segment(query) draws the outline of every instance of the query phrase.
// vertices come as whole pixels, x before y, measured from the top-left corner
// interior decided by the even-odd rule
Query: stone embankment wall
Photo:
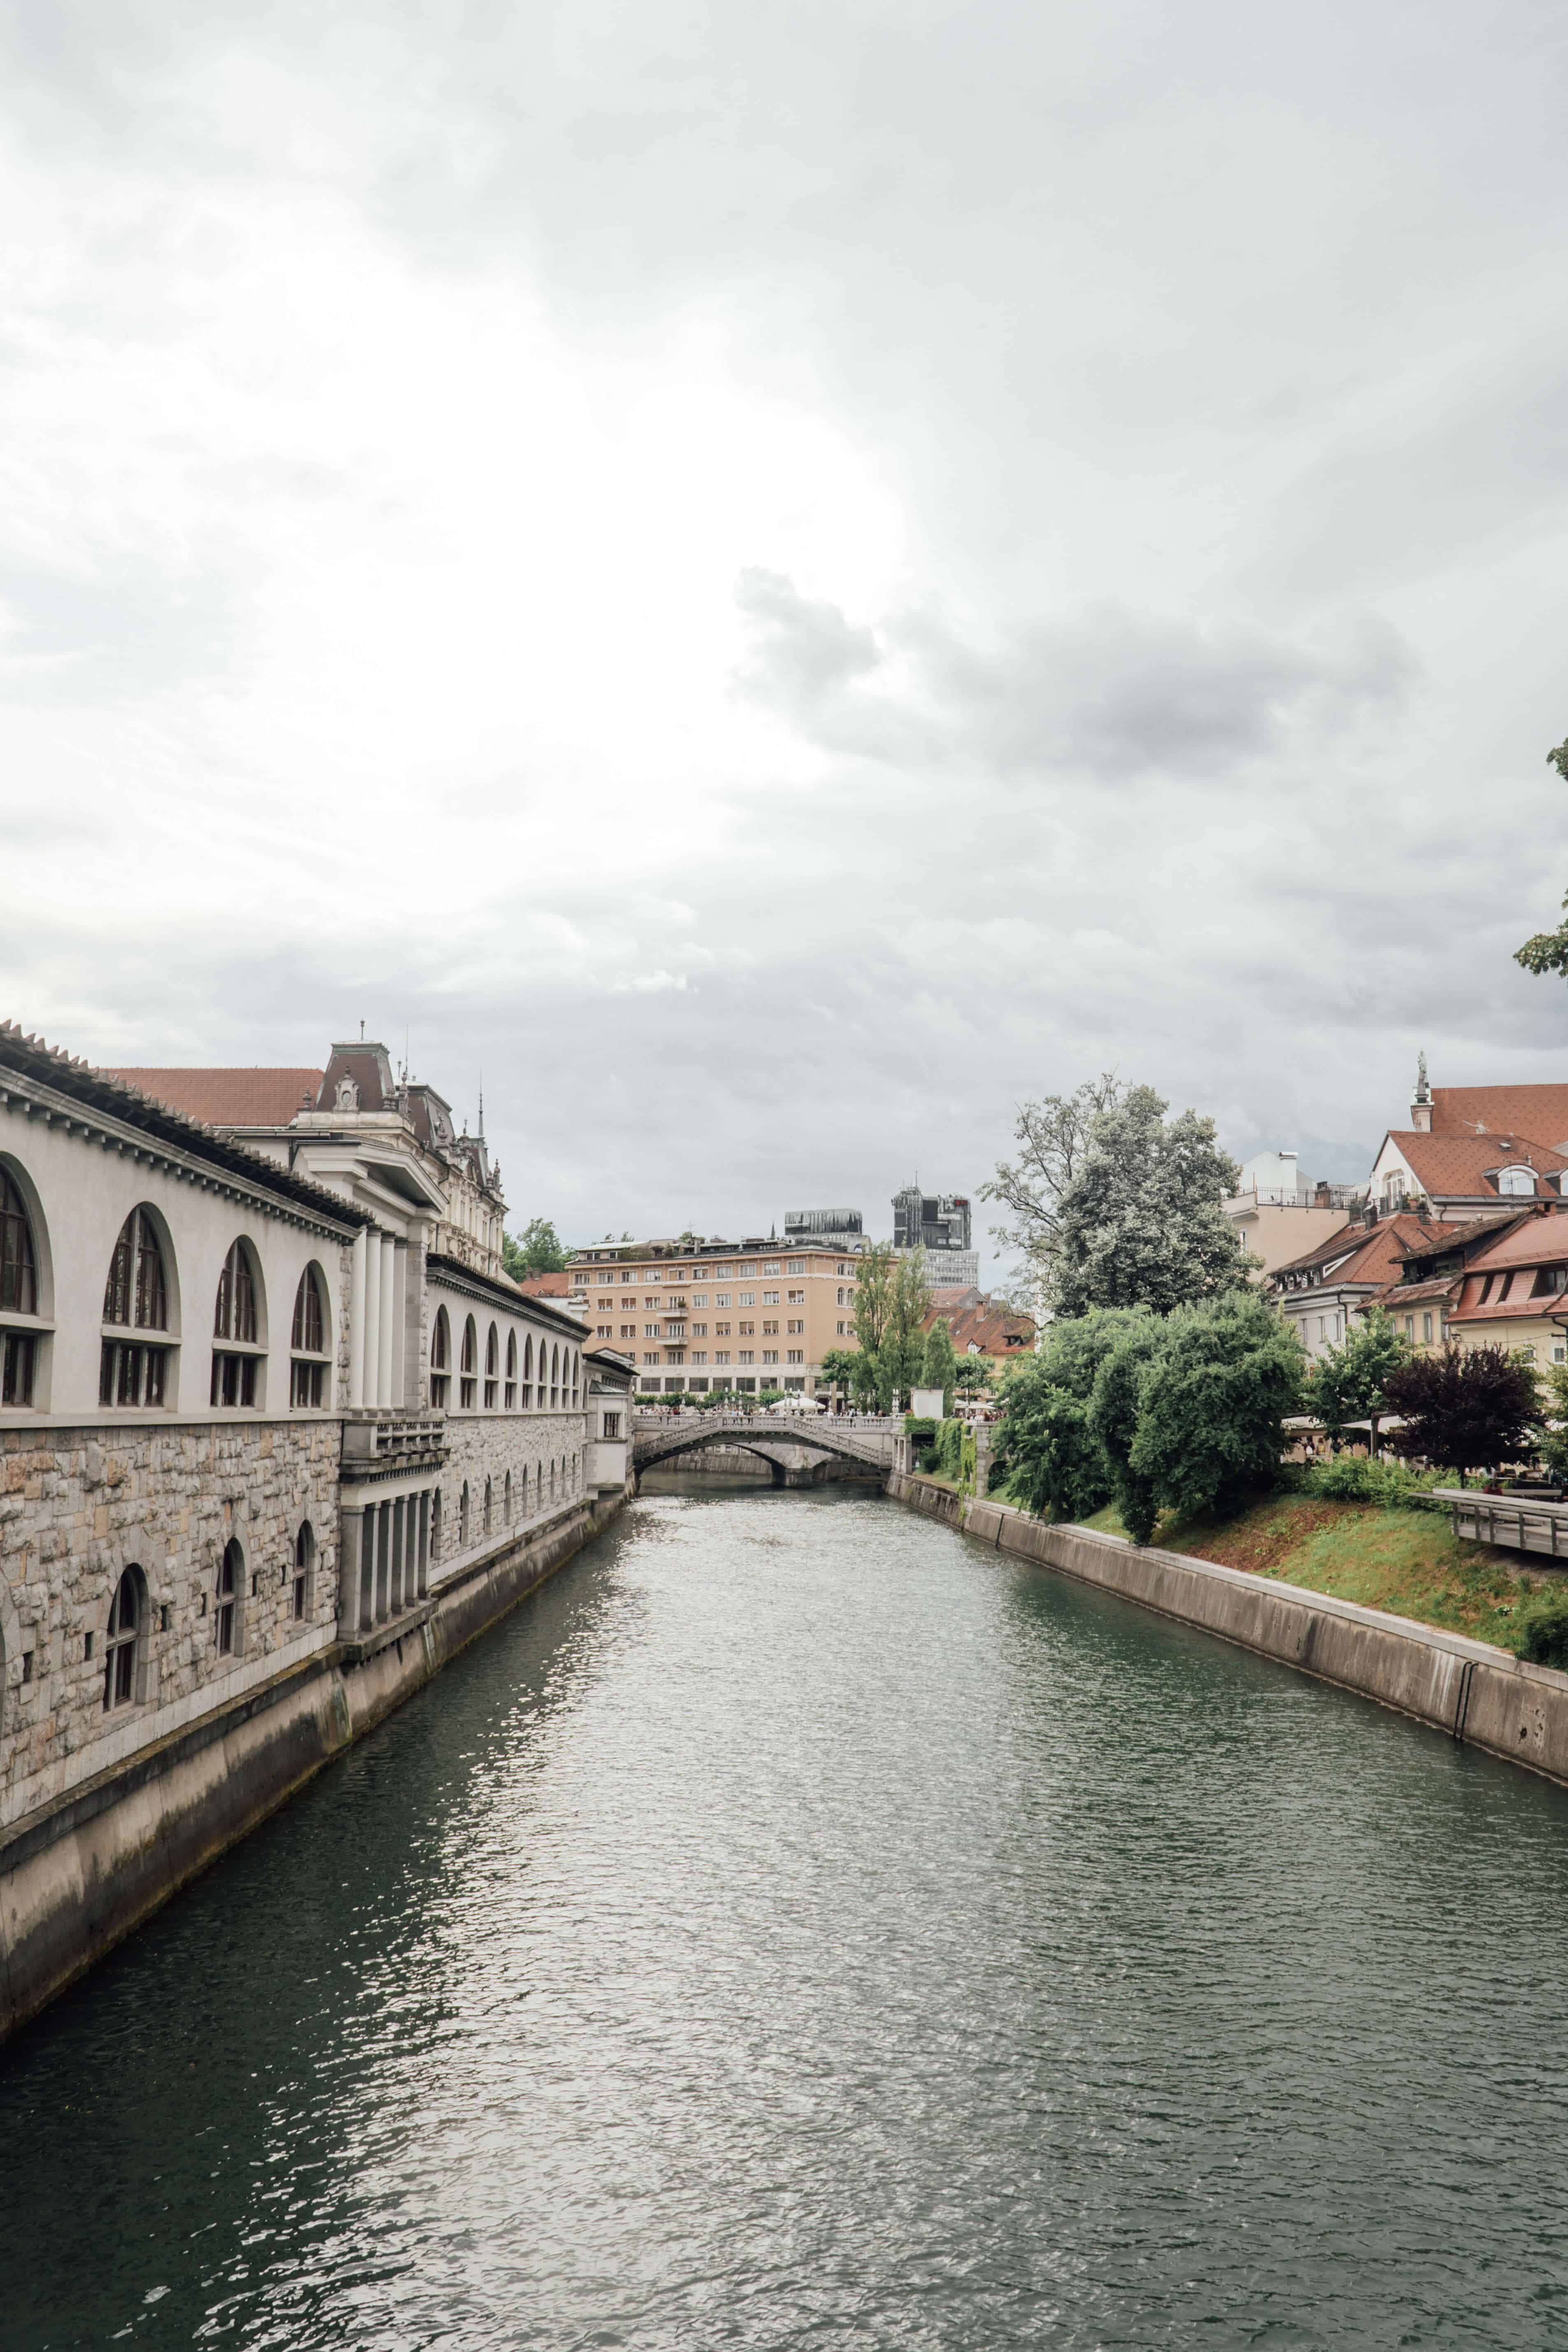
[[[887,1490],[900,1499],[1010,1555],[1034,1560],[1384,1704],[1489,1752],[1568,1784],[1568,1674],[1523,1663],[1495,1646],[1257,1575],[1067,1525],[1048,1525],[1010,1507],[959,1496],[918,1475],[893,1473]]]
[[[566,1561],[620,1509],[623,1496],[593,1504],[579,1498],[541,1524],[454,1566],[421,1604],[357,1642],[332,1643],[307,1656],[279,1658],[276,1671],[216,1702],[137,1755],[68,1789],[0,1834],[0,2039],[21,2024],[293,1793],[321,1768],[429,1680],[447,1660]]]

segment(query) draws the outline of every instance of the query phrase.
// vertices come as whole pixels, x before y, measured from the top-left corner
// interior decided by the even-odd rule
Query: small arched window
[[[330,1402],[328,1384],[327,1318],[321,1276],[315,1266],[308,1266],[301,1276],[295,1297],[290,1339],[290,1406],[295,1409],[319,1409]]]
[[[447,1404],[449,1389],[450,1338],[447,1313],[444,1306],[438,1308],[432,1331],[430,1395],[432,1408],[444,1410]]]
[[[38,1292],[36,1252],[30,1221],[19,1192],[4,1169],[0,1167],[0,1315],[37,1316]],[[32,1403],[36,1366],[37,1337],[30,1331],[0,1330],[0,1405],[24,1407]]]
[[[504,1405],[509,1412],[516,1409],[518,1382],[518,1353],[515,1331],[510,1331],[507,1342]]]
[[[579,1403],[581,1374],[581,1358],[574,1349],[572,1358],[572,1383],[571,1402],[574,1409],[577,1408]]]
[[[484,1402],[487,1410],[495,1410],[499,1402],[500,1371],[500,1343],[497,1325],[493,1322],[489,1325],[486,1343]]]
[[[130,1566],[121,1574],[110,1606],[105,1648],[103,1705],[105,1712],[132,1702],[139,1696],[139,1646],[145,1612],[143,1581],[140,1567]]]
[[[531,1405],[533,1399],[533,1337],[530,1334],[525,1338],[521,1385],[521,1404],[525,1410]]]
[[[491,1479],[488,1475],[485,1483],[483,1514],[483,1534],[488,1539],[492,1530],[492,1507],[493,1494]]]
[[[465,1550],[468,1548],[469,1538],[470,1501],[468,1484],[465,1481],[461,1489],[459,1507],[459,1550]]]
[[[549,1401],[552,1411],[558,1407],[560,1399],[560,1351],[558,1344],[552,1344],[551,1351]]]
[[[217,1287],[214,1325],[215,1347],[212,1364],[210,1403],[215,1407],[254,1408],[258,1403],[262,1355],[258,1344],[258,1276],[249,1244],[237,1239],[227,1253]]]
[[[476,1408],[478,1391],[478,1338],[474,1318],[470,1315],[465,1321],[459,1371],[459,1402],[461,1410],[469,1411]]]
[[[303,1621],[310,1612],[310,1595],[315,1551],[313,1531],[309,1521],[303,1521],[298,1530],[294,1549],[292,1596],[292,1613],[295,1621]]]
[[[1535,1188],[1535,1172],[1528,1167],[1513,1166],[1501,1170],[1499,1179],[1499,1192],[1505,1195],[1518,1195],[1533,1194]]]
[[[160,1407],[165,1402],[169,1347],[142,1338],[122,1339],[110,1333],[164,1333],[168,1327],[168,1289],[159,1234],[149,1212],[139,1207],[127,1218],[114,1246],[104,1297],[103,1322],[107,1328],[100,1353],[100,1406]]]
[[[217,1654],[222,1656],[237,1654],[240,1647],[244,1595],[244,1552],[238,1538],[233,1538],[226,1545],[220,1563],[216,1586],[216,1633]]]

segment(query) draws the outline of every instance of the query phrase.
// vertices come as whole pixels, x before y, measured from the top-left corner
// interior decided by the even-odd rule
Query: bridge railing
[[[778,1431],[805,1431],[816,1425],[842,1430],[902,1434],[904,1417],[858,1413],[776,1413],[765,1409],[750,1409],[742,1403],[719,1407],[697,1408],[636,1407],[632,1416],[634,1427],[642,1424],[651,1429],[744,1421]]]

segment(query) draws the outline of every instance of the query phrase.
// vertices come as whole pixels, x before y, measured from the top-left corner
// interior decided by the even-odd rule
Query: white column
[[[379,1382],[381,1298],[380,1265],[380,1236],[373,1233],[367,1240],[364,1327],[363,1404],[371,1408],[380,1403]]]
[[[407,1337],[407,1302],[409,1248],[405,1244],[395,1244],[393,1264],[393,1326],[394,1340],[389,1402],[399,1407],[405,1402]]]
[[[349,1401],[351,1407],[360,1407],[364,1400],[366,1284],[366,1231],[362,1227],[357,1234],[353,1247],[351,1278]]]
[[[378,1339],[379,1347],[377,1383],[378,1387],[377,1402],[384,1407],[395,1402],[394,1372],[395,1326],[395,1243],[390,1235],[381,1237],[380,1269],[380,1308]]]

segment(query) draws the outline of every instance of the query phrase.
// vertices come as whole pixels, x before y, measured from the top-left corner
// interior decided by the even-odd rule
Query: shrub
[[[1390,1433],[1386,1444],[1397,1454],[1456,1466],[1462,1485],[1468,1470],[1530,1458],[1533,1454],[1540,1402],[1535,1377],[1527,1365],[1500,1347],[1460,1349],[1450,1343],[1441,1351],[1417,1357],[1391,1372],[1384,1385],[1388,1409],[1403,1416],[1402,1426]]]
[[[1099,1370],[1130,1328],[1157,1328],[1153,1318],[1138,1310],[1112,1309],[1051,1324],[1040,1351],[1008,1368],[1001,1418],[996,1427],[993,1483],[1023,1507],[1058,1520],[1088,1517],[1111,1497],[1115,1483],[1110,1463],[1089,1424],[1089,1400]]]
[[[1568,1669],[1568,1587],[1555,1584],[1539,1590],[1534,1597],[1520,1609],[1516,1621],[1516,1645],[1518,1654],[1524,1661]]]
[[[1159,1507],[1153,1482],[1131,1465],[1141,1423],[1145,1380],[1162,1340],[1163,1328],[1148,1318],[1127,1325],[1097,1372],[1088,1411],[1088,1428],[1110,1464],[1111,1484],[1120,1517],[1134,1543],[1146,1545],[1154,1530]]]
[[[1449,1484],[1449,1474],[1440,1471],[1415,1472],[1404,1464],[1346,1454],[1308,1467],[1292,1483],[1296,1491],[1323,1498],[1370,1502],[1386,1508],[1412,1508],[1445,1512],[1448,1507],[1435,1500],[1432,1489],[1439,1484]]]
[[[1299,1403],[1307,1364],[1299,1340],[1275,1309],[1255,1293],[1232,1293],[1207,1306],[1178,1309],[1162,1326],[1159,1345],[1142,1379],[1137,1398],[1137,1432],[1128,1465],[1160,1503],[1187,1517],[1204,1510],[1229,1516],[1275,1485],[1284,1445],[1283,1420]]]

